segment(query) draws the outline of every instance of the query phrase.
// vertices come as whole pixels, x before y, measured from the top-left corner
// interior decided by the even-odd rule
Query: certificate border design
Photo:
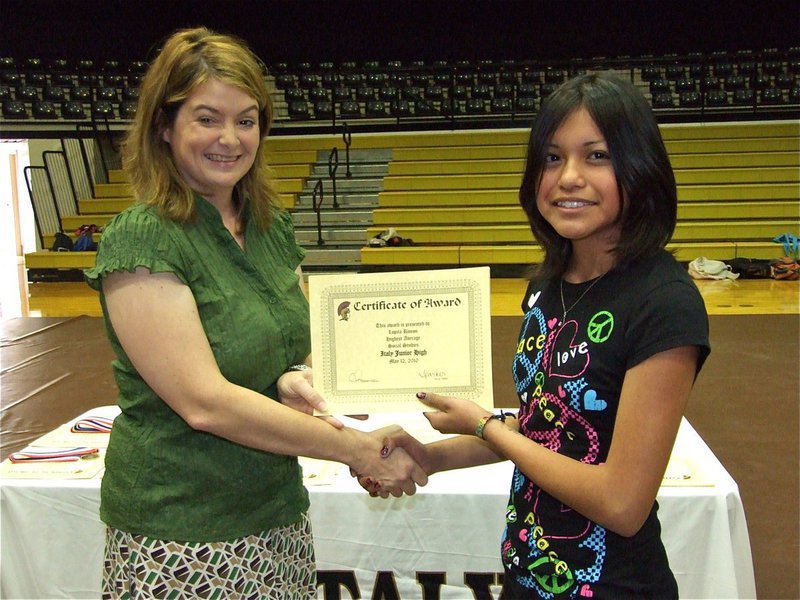
[[[398,397],[410,395],[421,389],[477,401],[492,402],[491,380],[491,358],[491,340],[486,340],[486,333],[490,331],[489,290],[481,294],[483,281],[450,271],[425,271],[425,278],[394,282],[391,289],[387,289],[385,280],[370,282],[370,274],[360,275],[364,280],[326,283],[317,296],[318,304],[320,343],[321,356],[315,356],[314,360],[322,363],[316,371],[317,387],[336,404],[358,403],[368,398],[370,403],[378,406],[384,403],[397,403]],[[361,390],[344,389],[344,383],[337,380],[336,348],[343,341],[336,338],[336,308],[344,301],[350,300],[354,297],[369,299],[372,295],[387,300],[414,295],[426,295],[430,297],[453,293],[467,295],[470,325],[468,336],[468,348],[458,350],[468,353],[468,365],[470,380],[469,385],[429,385],[421,386],[417,383],[404,387],[400,385],[384,388]],[[431,272],[442,277],[431,278]]]

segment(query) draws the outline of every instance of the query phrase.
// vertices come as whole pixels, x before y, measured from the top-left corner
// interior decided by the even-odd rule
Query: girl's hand
[[[492,413],[469,400],[445,396],[429,392],[417,392],[417,399],[439,412],[425,412],[424,416],[428,419],[432,427],[442,433],[454,434],[475,435],[475,430],[481,418],[491,415]]]
[[[398,426],[389,426],[372,432],[362,433],[364,442],[357,458],[357,464],[351,465],[351,474],[357,477],[360,484],[374,496],[380,495],[385,498],[391,495],[399,497],[404,494],[413,495],[416,491],[416,486],[424,486],[428,480],[427,474],[408,453],[401,448],[397,448],[389,457],[383,450],[383,440],[401,430]]]

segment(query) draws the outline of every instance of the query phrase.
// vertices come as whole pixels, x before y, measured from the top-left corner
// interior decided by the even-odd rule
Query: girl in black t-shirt
[[[505,569],[503,598],[671,598],[679,595],[661,540],[655,500],[695,377],[709,352],[707,316],[701,296],[683,267],[664,249],[676,224],[677,198],[674,176],[656,121],[645,98],[630,82],[608,75],[581,75],[565,83],[545,101],[531,132],[519,200],[545,253],[522,301],[524,317],[512,367],[520,409],[516,415],[495,415],[467,400],[421,392],[417,396],[436,411],[425,415],[439,432],[464,434],[424,446],[406,436],[387,440],[388,449],[403,445],[429,473],[508,459],[515,463],[501,553]],[[513,403],[508,399],[497,399],[502,406]],[[373,494],[382,492],[362,482]]]

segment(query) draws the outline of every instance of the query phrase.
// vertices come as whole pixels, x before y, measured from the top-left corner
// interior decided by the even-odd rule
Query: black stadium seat
[[[693,91],[691,92],[684,92],[679,95],[679,105],[682,107],[698,107],[702,106],[702,96],[697,92]]]
[[[340,116],[343,118],[358,118],[362,116],[360,104],[356,101],[347,100],[341,103],[340,108]]]
[[[646,66],[641,69],[641,77],[643,81],[649,82],[661,78],[661,71],[658,67],[650,65],[652,66]]]
[[[365,102],[375,99],[376,93],[374,88],[365,85],[361,85],[356,90],[356,99],[360,101]]]
[[[320,119],[333,119],[334,113],[333,104],[327,100],[322,100],[324,101],[319,101],[314,104],[314,114],[315,118]]]
[[[397,89],[394,87],[381,87],[378,92],[378,98],[386,102],[391,102],[397,99],[398,93]]]
[[[415,103],[415,114],[418,116],[437,116],[441,114],[432,101],[424,99],[418,99]]]
[[[441,100],[444,95],[444,89],[439,85],[430,85],[425,88],[424,97],[429,100]]]
[[[720,90],[712,90],[707,93],[706,98],[706,103],[708,106],[712,106],[716,107],[728,105],[728,95],[726,91]]]
[[[670,108],[674,107],[674,98],[672,92],[659,92],[652,95],[652,100],[651,100],[653,108]]]
[[[112,102],[104,101],[97,101],[92,106],[92,117],[96,119],[111,119],[115,118],[115,114]]]
[[[314,103],[322,101],[326,101],[330,99],[329,92],[327,89],[319,87],[315,87],[308,90],[308,100]]]
[[[794,82],[794,78],[791,74],[784,72],[779,72],[775,77],[775,85],[782,89],[789,89],[793,86]]]
[[[0,80],[3,84],[15,87],[22,84],[22,79],[18,72],[5,72],[0,75]]]
[[[26,85],[40,87],[44,87],[47,83],[47,78],[45,74],[40,72],[30,72],[25,74],[25,79]]]
[[[409,102],[405,100],[396,100],[391,103],[390,108],[391,115],[397,117],[408,117],[412,116],[412,112],[411,107]]]
[[[135,87],[122,87],[122,95],[123,101],[137,101],[139,97],[139,88]]]
[[[69,120],[78,119],[85,119],[87,115],[86,114],[84,104],[81,102],[73,101],[69,101],[62,104],[62,117]]]
[[[763,73],[755,76],[753,80],[753,89],[766,89],[772,86],[772,78],[768,75]]]
[[[104,101],[116,103],[119,102],[118,94],[116,89],[112,87],[103,87],[96,90],[96,100],[100,101]]]
[[[543,83],[540,88],[540,94],[543,99],[547,97],[554,92],[557,88],[559,84],[553,83]]]
[[[69,87],[73,87],[74,83],[73,78],[71,75],[64,73],[57,73],[52,75],[50,81],[52,86]]]
[[[33,103],[32,110],[33,117],[36,119],[47,119],[54,120],[59,117],[53,102],[45,101],[37,101]]]
[[[776,87],[769,87],[760,91],[760,103],[774,105],[783,103],[783,99],[782,90]]]
[[[17,100],[5,100],[2,104],[2,114],[5,119],[25,119],[29,116],[24,103]]]
[[[671,88],[670,84],[668,80],[659,78],[660,79],[654,79],[649,82],[649,87],[650,93],[654,95],[659,93],[666,92],[670,92]]]
[[[23,102],[31,102],[39,100],[39,92],[37,88],[32,86],[22,86],[17,88],[15,98]]]
[[[742,75],[734,75],[726,79],[724,88],[731,91],[733,90],[744,89],[747,87],[747,78]]]
[[[685,67],[682,65],[668,65],[665,70],[666,78],[673,81],[685,78]]]
[[[510,113],[512,112],[512,102],[510,98],[504,97],[496,97],[491,100],[490,107],[490,111],[495,114]]]
[[[84,102],[91,101],[92,97],[91,91],[88,87],[80,86],[72,89],[70,93],[70,100],[75,101]]]
[[[308,119],[310,115],[309,110],[308,102],[304,100],[293,100],[288,103],[288,110],[290,118],[295,119]]]
[[[385,102],[380,100],[370,100],[366,102],[365,110],[366,116],[372,118],[381,118],[389,116],[388,108]]]
[[[473,115],[478,114],[482,114],[486,112],[486,103],[484,99],[478,98],[470,98],[466,103],[465,109],[467,113]]]
[[[132,120],[135,116],[137,105],[137,103],[133,101],[123,101],[120,105],[119,110],[120,118],[128,120]]]
[[[352,99],[351,92],[350,88],[346,86],[340,86],[333,89],[333,101],[339,102],[348,101]]]
[[[285,90],[284,94],[286,99],[288,103],[295,101],[300,101],[305,100],[305,94],[303,90],[299,88],[290,88]]]
[[[509,84],[497,84],[494,89],[494,98],[511,98],[513,95],[513,86]]]
[[[474,86],[471,93],[471,98],[476,99],[487,100],[491,98],[491,90],[489,86],[485,84],[479,84]]]
[[[755,101],[755,94],[753,90],[749,89],[734,90],[733,103],[737,105],[753,105]]]
[[[517,100],[516,108],[517,112],[534,112],[536,109],[536,100],[534,97],[526,96],[525,97],[519,96]]]

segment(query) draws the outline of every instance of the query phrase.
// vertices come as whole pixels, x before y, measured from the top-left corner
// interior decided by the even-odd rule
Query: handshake
[[[427,447],[396,424],[369,432],[362,432],[363,438],[350,467],[350,473],[371,496],[386,498],[390,495],[397,497],[415,494],[417,486],[427,485],[428,477],[433,471]]]
[[[432,393],[418,392],[416,397],[432,410],[423,414],[434,429],[444,434],[461,434],[469,437],[460,441],[452,439],[424,445],[396,424],[369,432],[344,427],[343,423],[334,417],[321,417],[348,439],[345,445],[348,449],[347,455],[332,458],[349,466],[351,475],[357,478],[360,485],[372,495],[386,498],[390,495],[397,497],[415,494],[417,486],[425,486],[429,476],[435,472],[503,460],[482,438],[482,429],[493,414],[472,401]],[[315,409],[325,411],[325,400],[313,389],[311,369],[298,372],[286,372],[278,381],[279,400],[282,404],[311,416]],[[517,428],[515,418],[510,427]]]

